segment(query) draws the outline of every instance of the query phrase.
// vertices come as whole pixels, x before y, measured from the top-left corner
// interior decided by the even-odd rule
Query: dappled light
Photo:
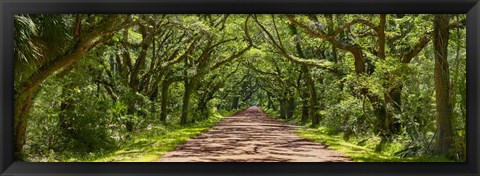
[[[328,149],[326,145],[301,138],[293,132],[299,127],[284,124],[267,116],[260,108],[254,106],[242,111],[232,116],[225,118],[213,128],[179,146],[173,151],[168,153],[163,156],[160,162],[255,162],[344,162],[351,161],[351,159],[333,150]]]

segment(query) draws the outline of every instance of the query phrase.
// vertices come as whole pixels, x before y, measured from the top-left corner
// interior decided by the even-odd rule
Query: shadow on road
[[[294,126],[288,125],[269,117],[260,108],[253,106],[223,119],[214,127],[195,138],[191,139],[184,144],[179,146],[173,151],[166,153],[159,162],[350,162],[352,160],[336,151],[328,149],[326,145],[304,139],[294,133]]]

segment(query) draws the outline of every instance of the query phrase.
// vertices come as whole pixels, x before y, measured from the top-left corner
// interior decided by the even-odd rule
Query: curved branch
[[[80,35],[78,41],[71,50],[56,58],[47,63],[38,69],[38,72],[30,76],[22,85],[18,91],[21,95],[17,96],[23,96],[27,94],[24,94],[31,91],[39,85],[52,74],[61,69],[72,64],[76,61],[80,59],[89,51],[94,48],[101,43],[100,41],[104,42],[104,41],[108,40],[112,33],[114,33],[121,29],[125,28],[130,24],[130,20],[124,20],[126,18],[122,15],[112,15],[99,24],[97,26],[92,32],[88,33],[84,33]],[[118,23],[118,21],[122,21],[122,18],[124,23]]]
[[[308,59],[300,58],[295,56],[289,55],[285,48],[284,48],[279,44],[276,41],[271,33],[259,22],[257,18],[254,18],[258,26],[265,32],[272,44],[284,57],[293,62],[297,64],[308,66],[313,66],[325,69],[330,69],[325,65],[329,63],[326,62],[324,62],[317,60],[312,59]]]
[[[365,72],[365,61],[363,60],[362,49],[356,45],[350,44],[344,42],[336,41],[333,36],[328,36],[316,33],[307,26],[297,21],[290,15],[286,15],[290,22],[306,30],[309,35],[315,38],[319,38],[324,40],[332,44],[333,46],[343,50],[349,51],[354,57],[355,59],[355,70],[356,74],[361,74]]]

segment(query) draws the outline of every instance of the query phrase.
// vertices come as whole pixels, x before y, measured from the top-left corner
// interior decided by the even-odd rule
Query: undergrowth
[[[358,162],[456,162],[443,156],[437,156],[427,155],[407,157],[400,157],[397,153],[405,149],[402,145],[400,141],[393,140],[385,143],[380,151],[375,151],[381,141],[380,136],[370,135],[362,135],[364,136],[351,135],[347,138],[345,138],[344,132],[331,133],[335,130],[322,126],[313,128],[306,124],[295,131],[300,137],[324,144],[330,149],[336,150]],[[271,117],[289,124],[299,125],[300,123],[298,118],[287,120],[278,118],[279,114],[275,110],[265,109],[264,111]]]
[[[232,114],[232,112],[226,111],[220,111],[213,114],[209,119],[198,121],[194,124],[190,124],[185,126],[181,126],[176,124],[161,125],[161,124],[156,125],[137,133],[132,134],[129,139],[119,145],[118,149],[98,153],[94,153],[81,157],[72,157],[66,158],[62,161],[71,162],[150,162],[159,160],[164,153],[174,150],[179,145],[209,129],[215,125],[220,120],[224,117]]]

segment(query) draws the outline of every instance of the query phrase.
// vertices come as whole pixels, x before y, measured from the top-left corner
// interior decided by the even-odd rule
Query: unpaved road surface
[[[215,126],[197,137],[190,139],[184,144],[180,145],[173,151],[166,153],[159,162],[348,162],[352,160],[336,151],[328,149],[326,145],[304,139],[294,133],[295,126],[288,125],[268,117],[262,110],[257,107],[253,106],[234,115],[223,119]]]

